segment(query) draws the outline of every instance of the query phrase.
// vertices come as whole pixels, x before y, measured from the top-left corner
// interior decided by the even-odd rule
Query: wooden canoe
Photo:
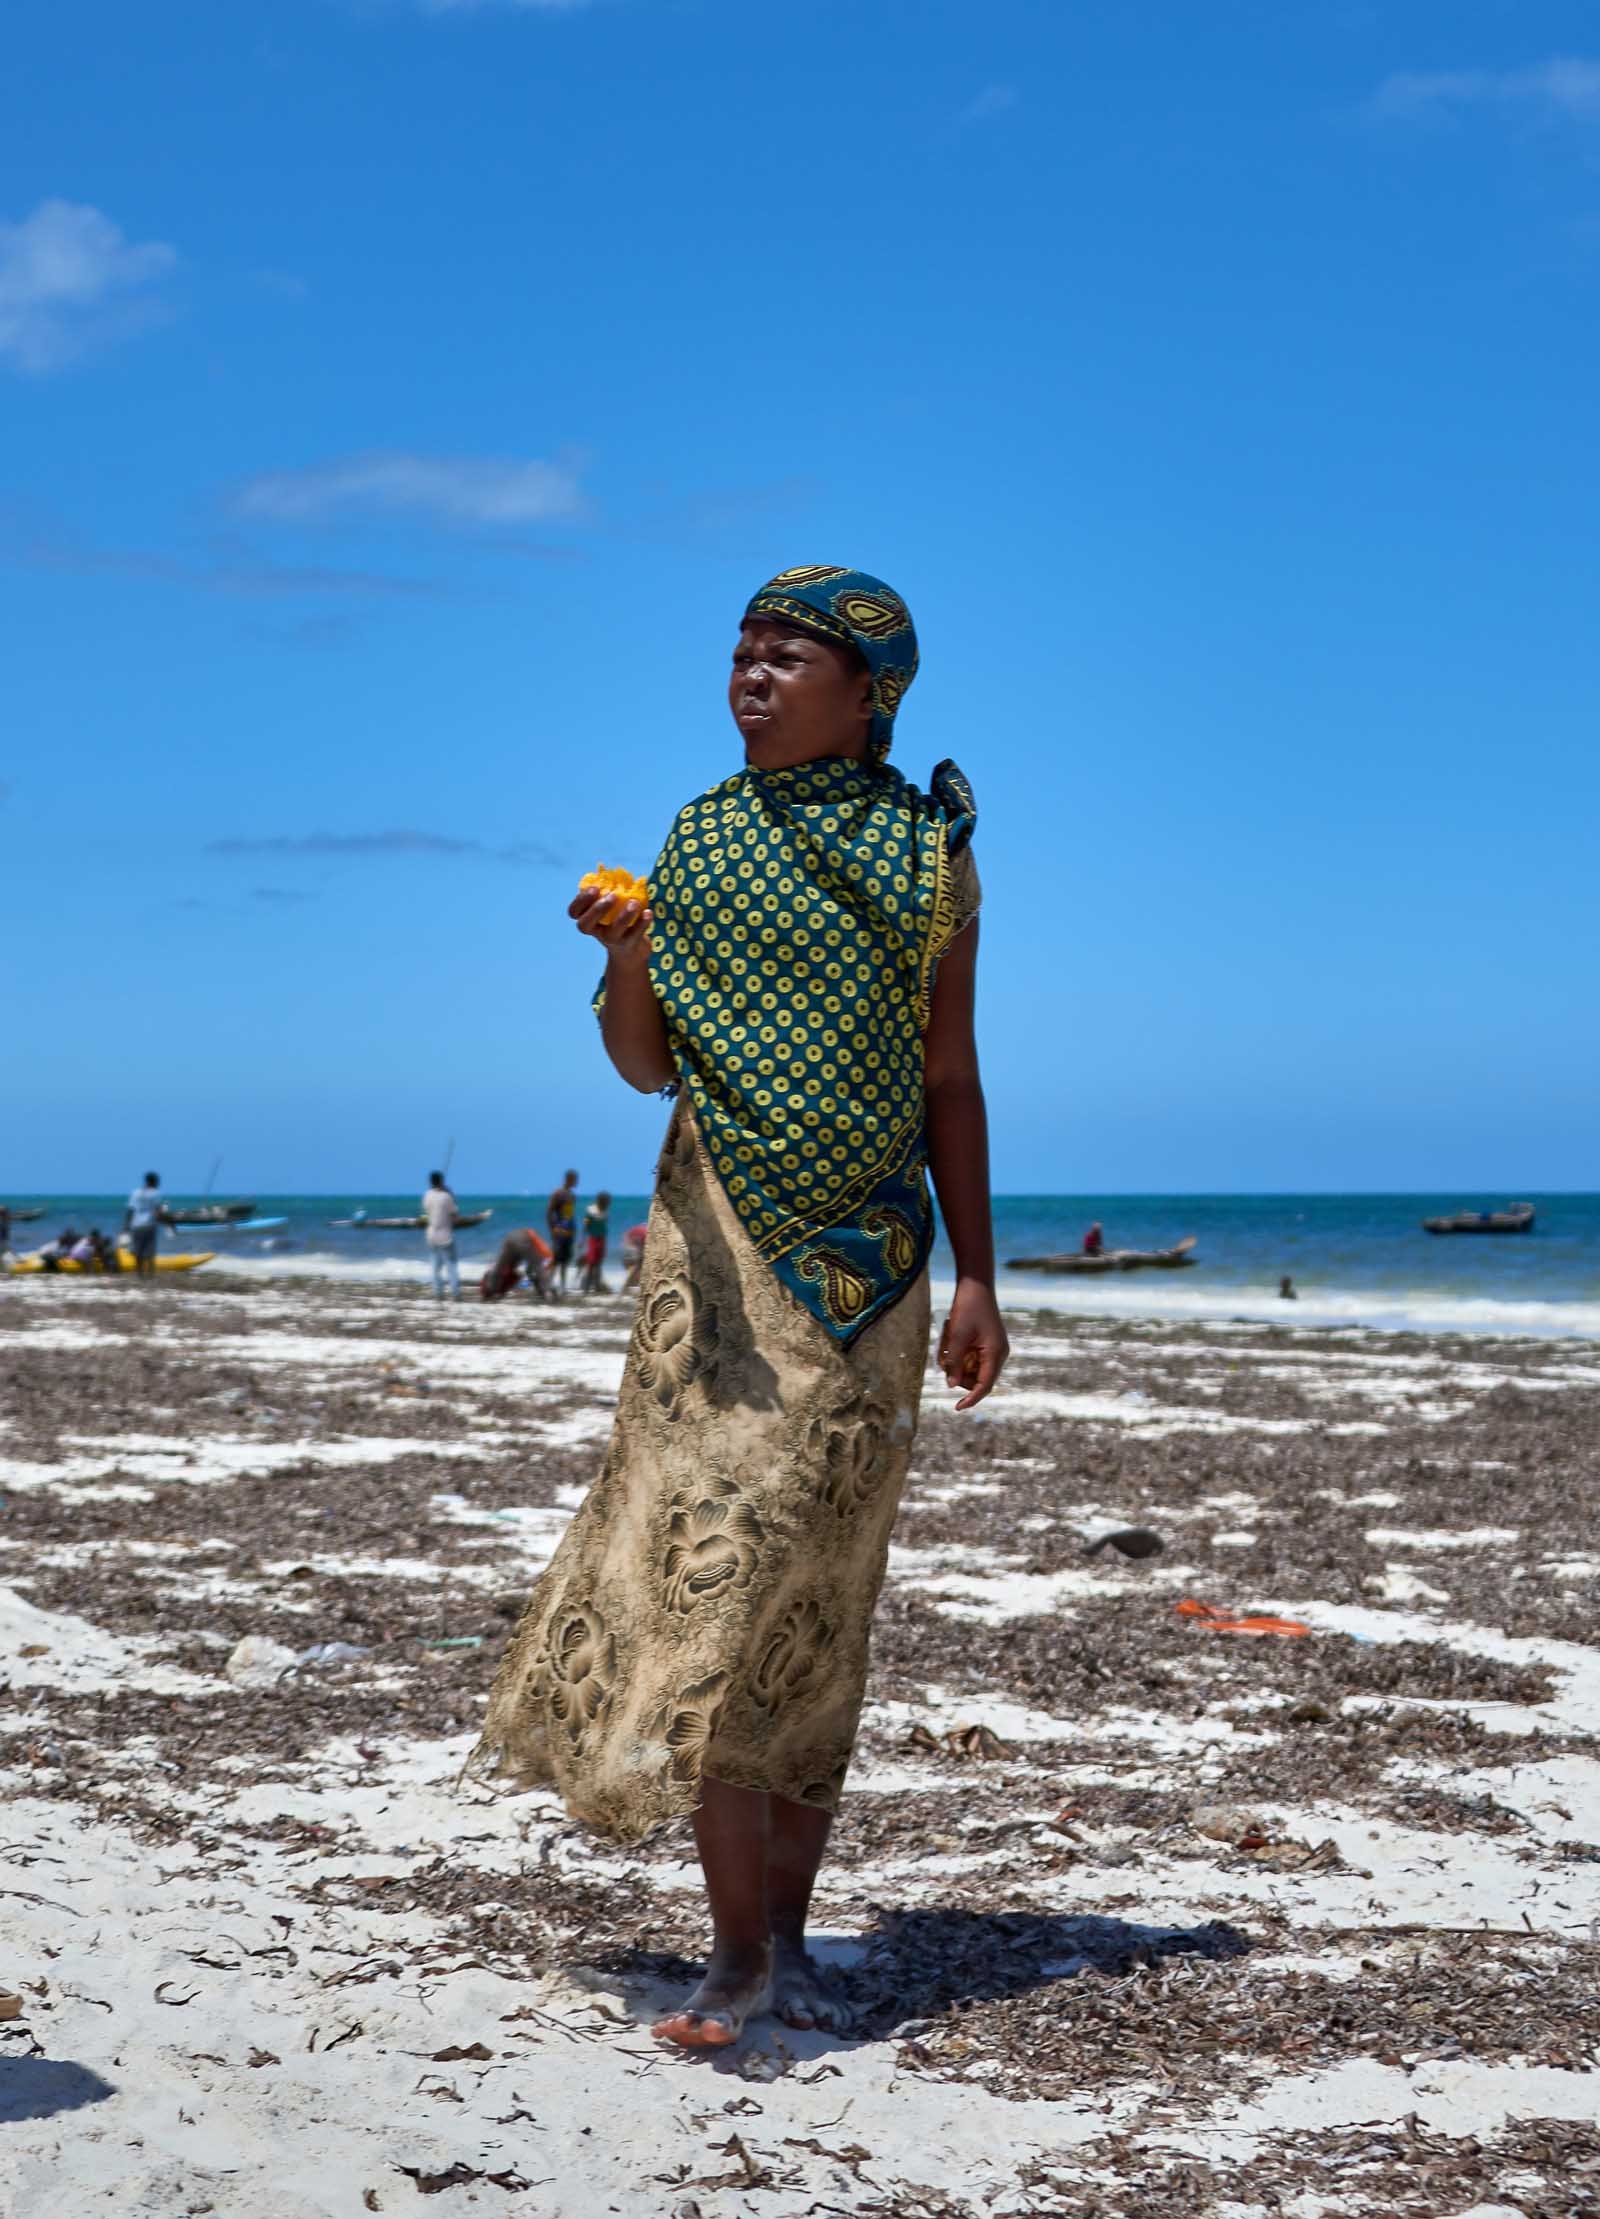
[[[1166,1249],[1155,1251],[1109,1250],[1094,1256],[1079,1252],[1009,1259],[1009,1269],[1088,1275],[1144,1269],[1177,1269],[1194,1265],[1196,1237],[1190,1236]]]
[[[154,1257],[154,1268],[157,1273],[187,1272],[214,1261],[214,1252],[175,1252]],[[49,1268],[39,1255],[28,1255],[10,1261],[8,1269],[18,1274],[43,1274]],[[69,1275],[102,1276],[97,1266],[67,1258],[59,1261],[54,1268],[57,1272]],[[114,1251],[116,1269],[124,1274],[138,1269],[130,1249],[119,1248]]]
[[[339,1229],[396,1231],[401,1230],[423,1230],[427,1221],[421,1214],[413,1215],[384,1217],[358,1216],[343,1220],[329,1221],[331,1225]],[[462,1213],[456,1219],[456,1230],[470,1229],[486,1223],[494,1215],[492,1207],[478,1211]]]
[[[1524,1233],[1532,1231],[1536,1213],[1533,1205],[1517,1204],[1496,1212],[1479,1212],[1463,1211],[1422,1221],[1423,1229],[1434,1235],[1465,1234],[1501,1234]]]

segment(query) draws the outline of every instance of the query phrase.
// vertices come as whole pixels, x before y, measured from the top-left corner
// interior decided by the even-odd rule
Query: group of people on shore
[[[138,1276],[153,1273],[160,1227],[172,1221],[161,1197],[159,1173],[146,1172],[142,1185],[131,1194],[124,1215],[120,1240],[115,1242],[94,1225],[82,1232],[70,1222],[34,1252],[45,1273],[57,1273],[65,1263],[81,1271],[113,1275],[129,1268]],[[0,1203],[0,1258],[8,1255],[12,1247],[12,1214],[9,1207]]]
[[[612,1195],[603,1189],[579,1212],[579,1173],[569,1169],[547,1199],[544,1232],[526,1225],[507,1233],[495,1258],[480,1279],[478,1291],[482,1301],[501,1300],[522,1284],[536,1300],[547,1302],[566,1297],[576,1258],[579,1294],[604,1294],[610,1291],[602,1272],[608,1248]],[[421,1203],[435,1299],[460,1299],[460,1279],[455,1237],[460,1211],[442,1172],[434,1171]],[[629,1291],[639,1282],[646,1227],[637,1224],[622,1235],[623,1291]]]

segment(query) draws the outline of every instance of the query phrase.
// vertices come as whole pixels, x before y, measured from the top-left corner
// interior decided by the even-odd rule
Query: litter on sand
[[[1299,1621],[1267,1614],[1234,1614],[1193,1598],[1184,1598],[1174,1606],[1176,1613],[1194,1619],[1202,1629],[1210,1632],[1258,1637],[1265,1636],[1297,1638],[1310,1636],[1311,1626]]]

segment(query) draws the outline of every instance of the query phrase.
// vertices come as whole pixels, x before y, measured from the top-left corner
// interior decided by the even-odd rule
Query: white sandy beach
[[[641,2023],[682,1984],[703,1936],[686,1835],[627,1854],[583,1836],[551,1799],[456,1786],[500,1642],[596,1462],[630,1323],[625,1305],[440,1309],[395,1290],[298,1284],[145,1290],[33,1284],[0,1295],[0,1766],[0,1984],[20,2005],[0,2026],[0,2204],[21,2214],[302,2219],[469,2208],[559,2215],[1066,2214],[1550,2214],[1599,2209],[1600,1650],[1590,1642],[1600,1564],[1588,1494],[1600,1454],[1600,1348],[1131,1318],[1021,1316],[1008,1385],[973,1422],[936,1386],[894,1549],[857,1769],[819,1899],[823,1929],[864,2031],[849,2042],[757,2023],[734,2055],[662,2053]],[[1184,1597],[1304,1621],[1306,1639],[1214,1635],[1173,1609]],[[1166,1540],[1148,1562],[1081,1553],[1086,1536],[1136,1522]]]

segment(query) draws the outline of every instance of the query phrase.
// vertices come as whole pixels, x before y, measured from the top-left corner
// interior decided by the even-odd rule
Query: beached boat
[[[214,1261],[214,1252],[178,1252],[156,1256],[153,1268],[159,1273],[186,1272]],[[50,1267],[37,1254],[10,1260],[7,1269],[16,1274],[44,1274]],[[97,1268],[68,1258],[55,1263],[54,1271],[64,1274],[98,1276]],[[114,1251],[116,1268],[124,1273],[133,1272],[137,1267],[131,1251],[121,1248]]]
[[[1190,1236],[1166,1249],[1158,1251],[1111,1250],[1092,1255],[1079,1251],[1036,1257],[1009,1258],[1010,1269],[1072,1274],[1097,1274],[1153,1268],[1162,1269],[1185,1268],[1195,1263],[1196,1237]]]
[[[1533,1227],[1536,1213],[1533,1205],[1519,1203],[1497,1212],[1460,1211],[1451,1215],[1433,1217],[1422,1221],[1423,1229],[1432,1234],[1505,1234],[1530,1232]]]
[[[425,1229],[426,1220],[421,1214],[398,1216],[375,1217],[359,1213],[349,1218],[327,1222],[335,1229],[380,1230],[388,1231]],[[492,1207],[478,1211],[462,1213],[456,1219],[456,1230],[470,1229],[486,1223],[494,1215]]]
[[[252,1199],[213,1203],[205,1202],[168,1208],[165,1213],[167,1221],[174,1225],[203,1226],[222,1226],[236,1223],[253,1218],[257,1203]]]

